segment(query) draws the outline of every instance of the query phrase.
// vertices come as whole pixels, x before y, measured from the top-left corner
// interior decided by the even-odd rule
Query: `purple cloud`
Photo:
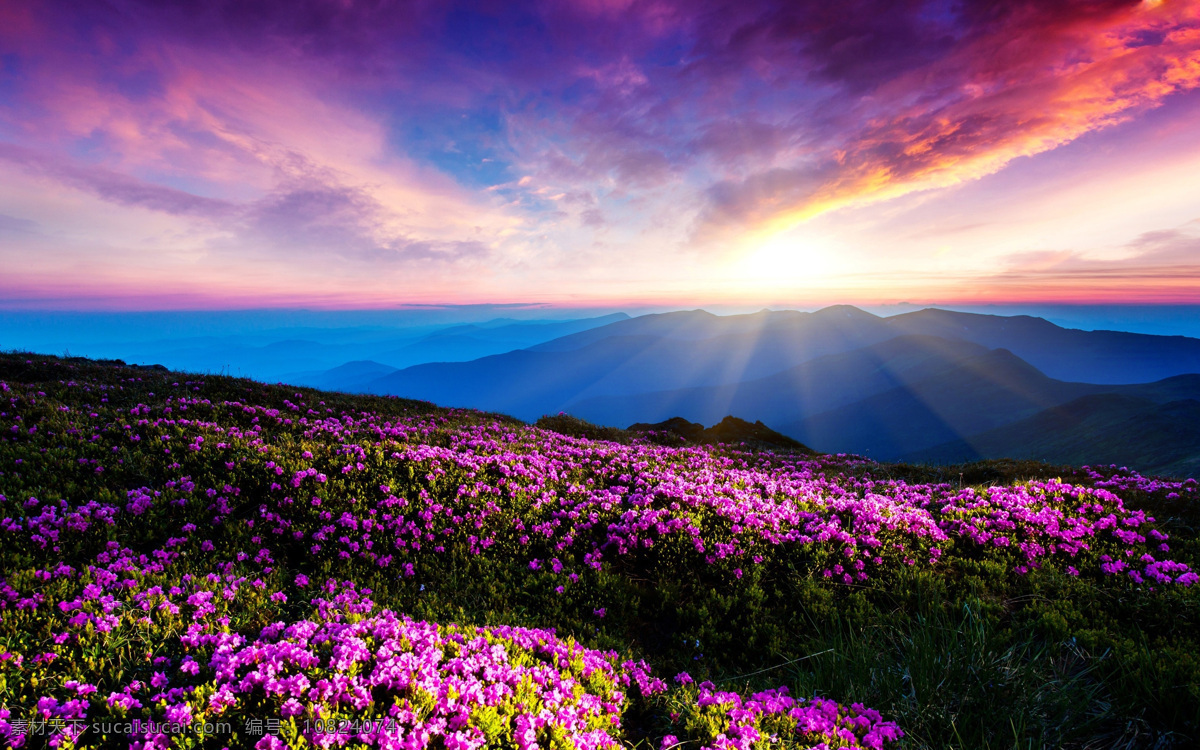
[[[148,209],[174,215],[194,216],[212,219],[228,218],[236,212],[236,207],[229,202],[200,196],[177,189],[148,182],[104,167],[72,164],[63,159],[39,153],[11,144],[0,143],[0,160],[15,165],[30,173],[47,177],[59,183],[91,194],[104,200],[121,205]]]
[[[38,230],[39,226],[36,222],[26,219],[11,216],[4,214],[0,214],[0,233],[23,234],[31,234]]]
[[[447,262],[486,255],[489,251],[483,243],[476,241],[416,239],[390,227],[392,217],[379,201],[363,189],[311,180],[284,186],[267,196],[244,207],[236,224],[234,248],[252,247],[283,253],[297,260],[314,255],[338,258],[366,264],[434,261]]]
[[[560,282],[587,276],[608,258],[614,267],[661,252],[687,253],[708,263],[752,250],[787,229],[835,211],[962,184],[1135,117],[1200,84],[1200,12],[1193,3],[1074,0],[1035,1],[853,0],[836,6],[815,0],[577,0],[573,2],[473,3],[236,0],[84,4],[53,0],[0,6],[0,39],[5,51],[0,89],[0,164],[29,178],[47,205],[58,190],[82,191],[115,207],[154,211],[172,218],[161,242],[186,242],[266,267],[299,259],[321,267],[354,266],[363,283],[377,283],[367,269],[409,265],[431,271],[469,262],[504,269],[554,268]],[[135,258],[141,231],[131,211],[124,253]],[[0,203],[7,215],[34,215]]]

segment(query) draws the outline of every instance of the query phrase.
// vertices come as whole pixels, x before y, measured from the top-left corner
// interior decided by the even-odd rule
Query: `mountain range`
[[[136,338],[141,329],[149,328],[144,320],[131,321],[131,330],[124,334],[118,325],[109,326],[98,336],[83,336],[64,353],[98,358],[117,357],[129,362],[160,363],[172,369],[193,372],[222,372],[270,382],[278,381],[356,391],[370,378],[359,378],[362,366],[341,370],[346,364],[367,361],[376,363],[370,373],[377,378],[401,368],[432,361],[465,361],[518,349],[629,318],[623,312],[596,317],[560,320],[520,320],[500,318],[472,323],[431,323],[420,320],[376,321],[364,326],[361,321],[330,319],[331,325],[286,325],[232,333],[217,325],[207,326],[212,332],[176,334],[164,329],[161,337]],[[354,325],[337,325],[343,322],[361,323]]]
[[[1190,474],[1200,472],[1200,434],[1175,423],[1200,408],[1200,338],[1066,329],[1037,317],[985,315],[930,309],[883,318],[846,305],[812,312],[774,311],[725,316],[689,311],[626,318],[570,332],[523,348],[460,362],[433,362],[394,370],[377,362],[352,362],[310,377],[308,383],[331,389],[388,394],[507,413],[529,421],[562,411],[604,426],[660,422],[675,417],[710,425],[729,415],[763,423],[820,451],[863,454],[880,460],[957,461],[984,457],[1016,456],[1074,463],[1124,463],[1140,469]],[[1109,444],[1089,455],[1087,446]]]

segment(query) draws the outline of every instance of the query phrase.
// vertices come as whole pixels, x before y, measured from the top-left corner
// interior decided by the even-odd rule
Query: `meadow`
[[[690,445],[673,435],[601,429],[560,415],[530,425],[502,416],[415,402],[27,354],[0,357],[0,733],[11,747],[298,747],[479,748],[890,748],[1193,747],[1200,741],[1200,509],[1197,481],[1144,477],[1121,467],[1064,467],[1001,461],[937,468],[736,445]]]

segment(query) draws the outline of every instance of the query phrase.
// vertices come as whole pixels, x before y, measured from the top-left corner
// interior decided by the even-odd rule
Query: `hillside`
[[[1038,317],[988,315],[931,308],[883,318],[847,305],[837,305],[811,313],[792,311],[766,311],[743,315],[716,316],[701,310],[642,316],[536,345],[538,351],[571,351],[613,336],[648,336],[664,340],[700,341],[730,336],[752,339],[764,336],[810,352],[810,358],[860,348],[900,336],[931,337],[968,342],[990,349],[1008,349],[1054,379],[1105,384],[1127,384],[1156,381],[1179,374],[1200,372],[1200,339],[1099,330],[1088,331],[1065,328]]]
[[[813,357],[813,350],[794,342],[787,331],[751,338],[729,335],[704,340],[662,339],[648,335],[603,337],[580,348],[562,352],[527,349],[461,363],[428,363],[388,374],[368,384],[369,392],[432,400],[440,403],[507,412],[529,421],[545,414],[573,408],[573,404],[594,396],[624,396],[653,391],[719,384],[780,371]],[[831,342],[827,348],[845,352],[847,343],[835,347]],[[608,424],[618,423],[606,415],[603,421]]]
[[[1070,464],[1093,463],[1133,465],[1142,470],[1170,476],[1200,476],[1200,402],[1194,399],[1160,402],[1141,397],[1112,392],[1083,397],[1044,411],[1012,424],[904,455],[906,461],[956,463],[998,456]]]
[[[731,383],[770,375],[820,356],[850,351],[891,337],[875,317],[852,308],[831,308],[817,313],[769,312],[737,316],[717,316],[701,311],[647,315],[606,325],[529,348],[465,363],[433,363],[420,365],[381,377],[369,385],[371,392],[427,399],[442,403],[501,411],[527,419],[573,407],[578,402],[593,397],[630,395],[656,391]],[[616,425],[628,422],[605,415],[603,423]]]
[[[902,336],[844,353],[821,356],[770,376],[713,386],[581,399],[569,405],[571,412],[591,421],[620,424],[661,421],[673,416],[704,422],[713,422],[728,414],[779,424],[785,424],[869,397],[892,388],[915,382],[987,352],[984,347],[947,339],[919,336]]]
[[[1189,747],[1200,738],[1200,693],[1179,687],[1200,684],[1200,539],[1196,481],[1162,481],[1115,468],[1075,469],[1033,463],[927,468],[753,446],[664,444],[620,431],[614,441],[566,435],[502,416],[395,398],[338,394],[238,379],[21,354],[0,354],[0,734],[13,747],[68,740],[77,748],[181,744],[196,747],[352,746],[358,736],[395,744],[428,736],[430,747],[724,747],[730,737],[779,736],[781,747],[922,748],[977,747]]]
[[[918,380],[796,423],[781,425],[780,430],[825,452],[855,452],[884,460],[894,459],[903,454],[1002,425],[1087,394],[1106,390],[1106,386],[1058,381],[1048,377],[1010,352],[1001,349],[987,352]]]

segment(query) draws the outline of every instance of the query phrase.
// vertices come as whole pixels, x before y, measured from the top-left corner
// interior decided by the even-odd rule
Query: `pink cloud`
[[[823,160],[775,167],[740,179],[717,183],[709,193],[709,204],[697,230],[702,236],[762,227],[776,231],[838,207],[898,197],[909,192],[957,184],[997,171],[1016,158],[1050,150],[1090,132],[1119,123],[1175,93],[1200,86],[1200,13],[1194,4],[1178,2],[1152,7],[1111,4],[1104,9],[1045,18],[1029,5],[977,32],[950,54],[886,82],[858,104],[864,126],[845,133],[844,144]]]
[[[55,266],[87,268],[70,278],[74,289],[173,290],[191,300],[208,288],[213,299],[269,298],[400,299],[409,296],[503,300],[523,293],[626,296],[646,290],[727,289],[723,261],[775,232],[847,209],[965,184],[1144,114],[1200,84],[1200,19],[1194,2],[889,2],[600,0],[460,7],[432,2],[390,4],[267,0],[32,4],[0,0],[0,42],[9,54],[0,109],[0,167],[14,183],[0,189],[0,231],[23,238],[0,255],[6,277],[52,293]],[[1006,283],[1032,285],[1038,272],[1103,275],[1081,248],[1052,246],[1039,268],[1014,266]],[[879,290],[895,276],[850,278],[847,288]],[[910,279],[931,288],[944,280],[923,268]],[[1141,255],[1139,263],[1169,267],[1157,256]],[[955,216],[963,227],[987,221]]]

